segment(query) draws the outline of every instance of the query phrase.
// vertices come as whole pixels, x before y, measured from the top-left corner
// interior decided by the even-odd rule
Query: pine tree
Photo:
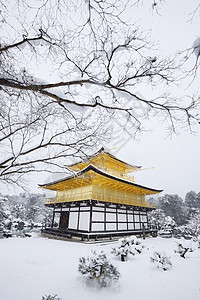
[[[81,274],[88,280],[94,281],[96,282],[102,287],[110,286],[111,284],[116,282],[119,280],[120,274],[115,266],[112,265],[108,260],[105,253],[102,252],[98,254],[94,251],[93,251],[91,256],[86,258],[82,256],[79,260],[79,265],[78,269]]]
[[[111,253],[115,255],[120,257],[121,261],[123,261],[127,260],[129,255],[135,255],[136,253],[139,254],[142,252],[143,246],[142,246],[140,241],[134,236],[130,236],[132,237],[120,239],[118,242],[118,246],[114,248],[113,248]]]
[[[154,256],[152,257],[150,257],[150,261],[155,264],[158,269],[161,269],[165,271],[169,270],[172,266],[172,265],[170,257],[169,257],[163,252],[164,253],[157,251],[155,253],[154,251]]]

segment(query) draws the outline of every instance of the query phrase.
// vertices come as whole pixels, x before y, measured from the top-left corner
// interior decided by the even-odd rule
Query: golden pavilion
[[[95,239],[104,237],[121,236],[136,234],[148,233],[152,231],[148,223],[148,212],[155,209],[155,203],[147,202],[144,197],[159,193],[162,191],[140,185],[135,183],[134,178],[130,173],[139,171],[142,167],[129,164],[120,160],[107,151],[102,148],[95,154],[89,157],[87,161],[82,161],[69,166],[73,174],[62,179],[41,185],[40,187],[57,192],[55,198],[46,199],[45,206],[53,208],[52,225],[43,229],[43,234],[55,236],[70,237],[79,237],[83,239]]]

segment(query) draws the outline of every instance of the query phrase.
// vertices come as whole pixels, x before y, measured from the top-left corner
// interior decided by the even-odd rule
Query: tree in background
[[[197,240],[198,236],[200,236],[200,210],[197,210],[190,218],[187,224],[187,228],[190,230],[190,234]]]
[[[150,224],[155,225],[160,229],[172,229],[173,234],[178,237],[192,238],[196,239],[200,234],[200,194],[193,191],[191,191],[186,194],[184,202],[178,195],[165,195],[159,198],[158,209],[149,213],[149,220]]]
[[[200,210],[200,193],[197,193],[193,191],[191,191],[187,193],[185,197],[185,201],[184,204],[187,210],[187,218],[190,219],[196,212],[196,211]]]
[[[1,195],[0,196],[0,231],[2,231],[4,227],[5,223],[5,201],[6,201],[4,197]]]
[[[14,218],[18,219],[25,220],[26,212],[26,208],[24,204],[22,203],[16,203],[18,204],[14,204],[11,208],[11,213]]]
[[[0,130],[0,140],[1,144],[0,153],[0,179],[10,184],[19,184],[24,175],[33,172],[66,172],[67,158],[79,158],[83,159],[104,140],[109,138],[112,131],[113,118],[121,119],[122,123],[120,127],[125,127],[134,134],[142,129],[143,120],[154,118],[156,115],[167,121],[173,132],[179,122],[190,125],[198,119],[195,108],[199,101],[198,97],[178,100],[175,96],[169,94],[169,88],[177,79],[181,71],[182,61],[179,54],[164,58],[154,49],[154,44],[146,34],[135,24],[129,24],[125,13],[135,8],[130,1],[98,0],[65,0],[61,1],[53,0],[43,0],[34,2],[30,0],[1,1],[0,22],[1,43],[0,48],[0,93],[1,97]],[[155,91],[147,98],[142,97],[137,91],[142,89],[150,85]]]
[[[20,231],[24,229],[28,230],[34,227],[41,227],[45,225],[50,223],[52,219],[52,211],[43,205],[45,200],[45,195],[40,194],[36,194],[20,193],[22,194],[12,196],[6,195],[7,196],[0,195],[0,231],[9,230],[15,231]]]
[[[159,198],[159,202],[158,207],[159,208],[164,211],[165,215],[173,218],[177,225],[182,225],[186,222],[185,215],[184,204],[182,198],[177,195],[173,195],[167,194]]]
[[[157,209],[152,211],[148,214],[149,225],[150,224],[151,226],[155,226],[159,229],[157,230],[164,229],[169,230],[173,230],[173,229],[176,225],[176,224],[172,217],[166,215],[162,209]]]

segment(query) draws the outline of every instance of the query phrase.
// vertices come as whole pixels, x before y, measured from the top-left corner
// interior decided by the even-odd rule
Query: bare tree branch
[[[125,12],[140,2],[107,0],[65,0],[61,1],[51,0],[41,0],[34,3],[30,0],[18,0],[14,3],[1,1],[0,24],[1,41],[0,48],[0,157],[0,179],[8,182],[17,183],[17,178],[21,179],[23,174],[44,170],[49,172],[66,170],[67,160],[74,157],[82,158],[99,147],[102,141],[111,139],[113,122],[121,133],[125,126],[134,135],[142,129],[143,120],[150,119],[156,117],[163,119],[170,125],[171,131],[176,131],[178,124],[184,124],[191,128],[194,122],[199,122],[199,96],[181,99],[169,93],[170,87],[178,84],[186,75],[182,73],[182,66],[188,60],[179,54],[164,58],[160,56],[155,46],[147,34],[144,34],[136,24],[131,24],[124,18]],[[141,95],[143,90],[151,87],[151,91],[145,97]],[[153,8],[157,9],[161,1],[153,1]],[[115,122],[120,115],[123,121],[123,126]]]

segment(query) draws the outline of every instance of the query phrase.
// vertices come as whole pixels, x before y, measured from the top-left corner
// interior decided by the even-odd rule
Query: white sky
[[[132,139],[121,149],[116,154],[120,158],[132,163],[148,167],[154,166],[156,168],[136,173],[135,176],[136,182],[160,189],[164,189],[164,193],[179,194],[182,198],[190,189],[200,193],[200,178],[199,174],[200,166],[200,125],[195,126],[196,134],[192,135],[183,129],[178,136],[174,136],[171,138],[166,138],[167,134],[164,127],[159,122],[155,121],[150,124],[155,131],[145,134],[140,137],[140,141],[137,142]],[[192,47],[194,41],[200,34],[199,14],[197,13],[191,22],[191,14],[198,5],[200,1],[196,0],[191,1],[185,0],[166,0],[159,11],[161,16],[151,12],[147,6],[140,8],[142,26],[151,31],[154,39],[159,41],[163,54],[170,54],[178,50],[184,50]],[[179,87],[179,92],[183,94],[191,94],[194,92],[199,91],[198,86],[198,77],[193,84],[188,90],[185,90],[185,86]],[[193,61],[195,64],[195,55]],[[174,92],[177,92],[174,87]]]
[[[156,168],[140,172],[135,175],[136,182],[151,187],[159,189],[163,189],[165,193],[177,194],[184,197],[186,193],[192,190],[200,192],[199,176],[200,164],[199,154],[200,152],[200,125],[196,125],[196,134],[192,135],[184,130],[177,136],[171,138],[167,137],[166,128],[156,121],[152,121],[150,126],[154,130],[151,132],[143,133],[138,141],[131,137],[128,140],[123,138],[115,145],[115,141],[110,143],[118,147],[112,151],[119,158],[132,164],[141,165],[145,168],[152,167]],[[155,41],[159,41],[161,52],[163,55],[170,54],[177,50],[184,50],[190,48],[196,38],[200,36],[199,17],[198,12],[194,17],[192,21],[190,21],[192,11],[199,5],[199,0],[194,0],[190,1],[186,0],[166,0],[159,11],[160,15],[153,13],[150,9],[151,0],[147,6],[145,1],[145,5],[137,8],[133,7],[129,17],[135,21],[136,15],[141,25],[145,30],[150,30]],[[41,175],[33,175],[30,179],[30,192],[42,192],[37,188],[37,184],[46,180]],[[179,87],[178,92],[184,94],[191,94],[197,90],[198,77],[193,85],[186,91],[185,86]],[[17,188],[14,192],[6,186],[1,193],[12,193],[20,192]],[[145,90],[141,93],[145,96]],[[174,89],[175,94],[178,91]]]

